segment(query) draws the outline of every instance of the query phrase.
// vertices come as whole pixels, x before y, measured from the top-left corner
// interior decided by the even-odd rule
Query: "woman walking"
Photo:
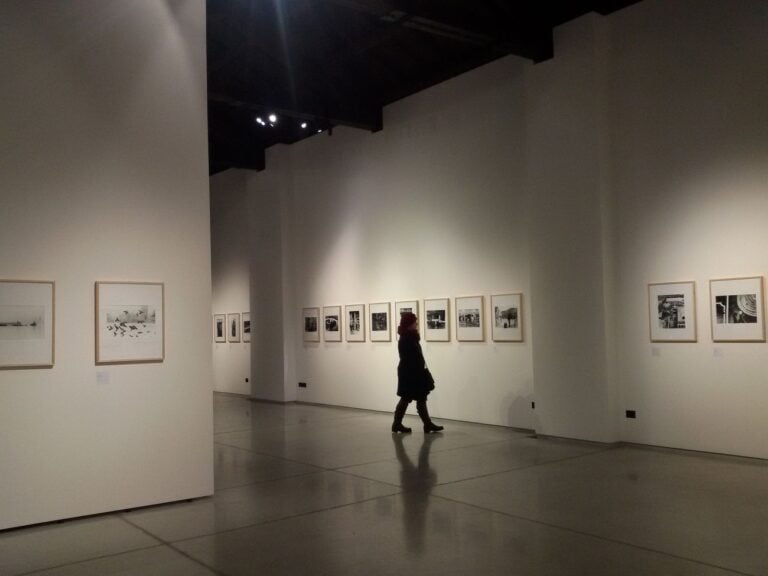
[[[395,410],[392,432],[411,433],[411,428],[403,426],[402,421],[408,406],[412,400],[416,401],[417,411],[422,420],[425,433],[441,432],[445,427],[436,425],[431,421],[427,407],[427,396],[434,387],[434,382],[429,371],[426,366],[420,344],[420,337],[418,329],[418,320],[415,314],[406,312],[401,315],[398,331],[399,337],[398,348],[400,361],[398,367],[398,383],[397,394],[400,398]]]

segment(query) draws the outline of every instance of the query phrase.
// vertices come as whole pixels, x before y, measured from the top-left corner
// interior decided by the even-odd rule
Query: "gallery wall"
[[[0,109],[0,172],[4,176],[0,204],[4,222],[0,230],[0,270],[3,278],[56,281],[56,364],[50,369],[0,370],[0,529],[206,495],[213,492],[210,318],[210,239],[206,142],[205,7],[203,0],[154,1],[76,0],[65,2],[10,1],[0,3],[0,83],[3,87],[3,105]],[[165,358],[162,363],[95,366],[94,282],[106,280],[163,282],[165,287]]]
[[[614,223],[612,234],[616,242],[617,291],[615,317],[617,327],[623,439],[636,442],[768,458],[768,379],[768,343],[716,343],[712,341],[709,284],[710,279],[768,275],[768,107],[768,77],[763,56],[768,52],[768,5],[758,0],[710,1],[644,2],[612,18],[611,117]],[[697,343],[650,343],[648,334],[647,283],[695,281]],[[624,409],[636,410],[637,419],[623,419]]]
[[[250,311],[250,237],[252,228],[248,212],[247,171],[229,170],[210,177],[211,236],[212,311],[216,315],[242,314]],[[243,341],[242,332],[238,342],[230,342],[229,332],[225,331],[226,342],[217,342],[211,337],[213,352],[213,389],[218,392],[250,395],[251,359],[251,344]]]
[[[252,175],[254,191],[276,186],[275,173],[282,173],[282,193],[287,206],[284,245],[286,332],[286,399],[391,411],[395,402],[397,351],[395,331],[390,342],[303,343],[300,310],[307,306],[366,304],[430,298],[451,297],[452,335],[451,342],[421,342],[438,387],[429,404],[434,416],[533,428],[531,334],[526,300],[524,300],[524,342],[492,342],[488,331],[483,342],[456,342],[454,297],[484,295],[487,315],[489,295],[515,291],[529,295],[528,198],[525,187],[524,90],[524,62],[510,58],[387,107],[384,112],[384,130],[375,134],[337,127],[331,136],[322,133],[292,146],[269,149],[266,172]]]

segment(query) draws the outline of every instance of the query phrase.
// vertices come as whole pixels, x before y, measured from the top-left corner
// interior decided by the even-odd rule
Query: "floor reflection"
[[[413,436],[402,434],[392,434],[397,458],[401,466],[400,477],[403,490],[402,495],[404,510],[403,518],[405,533],[409,551],[419,553],[424,550],[426,526],[426,515],[429,502],[429,496],[432,489],[437,483],[438,477],[436,471],[430,466],[429,461],[431,446],[441,435],[425,434],[419,451],[417,463],[413,462],[404,445],[405,439],[414,440]]]

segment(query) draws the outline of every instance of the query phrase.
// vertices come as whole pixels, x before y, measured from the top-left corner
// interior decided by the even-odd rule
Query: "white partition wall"
[[[282,256],[271,279],[282,277],[283,349],[271,351],[285,361],[282,389],[271,376],[272,397],[389,410],[394,403],[396,352],[394,333],[390,342],[303,342],[301,308],[432,298],[523,292],[525,330],[523,343],[465,342],[424,342],[425,353],[439,386],[429,403],[437,416],[536,429],[539,433],[610,442],[620,440],[767,458],[767,343],[713,343],[710,331],[709,279],[768,275],[766,226],[768,79],[761,64],[768,49],[768,4],[759,0],[645,0],[605,18],[590,14],[555,30],[555,59],[535,66],[510,56],[384,108],[384,131],[372,134],[341,127],[291,146],[269,149],[266,172],[249,175],[251,193],[264,193],[270,207],[280,206],[280,232],[267,240]],[[648,283],[695,281],[698,329],[695,343],[651,343],[649,335]],[[261,258],[253,277],[263,278],[275,264]]]
[[[0,277],[47,280],[56,282],[56,362],[52,369],[0,371],[0,529],[211,494],[213,490],[210,319],[210,246],[206,138],[205,65],[205,8],[203,0],[154,1],[74,0],[63,2],[9,1],[0,3],[0,80],[4,99],[0,112],[0,213]],[[163,282],[165,297],[165,359],[159,364],[94,365],[94,282],[115,281]]]

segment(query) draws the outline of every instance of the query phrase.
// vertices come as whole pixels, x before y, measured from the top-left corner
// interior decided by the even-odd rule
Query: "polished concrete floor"
[[[446,421],[445,433],[424,436],[415,416],[407,416],[413,435],[391,435],[389,414],[316,406],[255,403],[233,396],[215,396],[215,497],[22,529],[0,532],[0,575],[291,575],[543,575],[768,575],[768,463],[764,461],[636,447],[614,447],[531,437],[523,432],[496,427]]]

